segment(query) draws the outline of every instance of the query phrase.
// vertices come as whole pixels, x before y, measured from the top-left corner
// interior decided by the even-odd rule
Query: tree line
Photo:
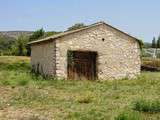
[[[29,36],[25,34],[23,34],[19,35],[16,39],[14,38],[9,37],[2,35],[0,35],[0,53],[1,57],[3,55],[8,55],[23,56],[30,56],[31,50],[30,51],[30,46],[28,45],[28,41],[29,42],[40,39],[44,37],[47,37],[51,35],[57,34],[59,32],[45,32],[42,27],[41,29],[37,30],[34,32],[33,33],[33,34]]]
[[[0,36],[0,53],[1,57],[2,55],[6,55],[23,56],[30,56],[31,52],[30,45],[29,47],[28,42],[34,41],[40,39],[54,35],[59,33],[61,32],[54,32],[56,31],[49,32],[45,32],[43,28],[36,30],[33,34],[29,36],[24,34],[22,34],[16,39],[1,35]],[[85,27],[86,27],[86,25],[82,23],[79,23],[75,24],[67,29],[67,31],[70,31],[78,29]]]

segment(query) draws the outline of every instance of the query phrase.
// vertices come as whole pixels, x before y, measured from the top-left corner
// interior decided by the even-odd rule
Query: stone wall
[[[140,74],[140,48],[138,42],[134,39],[110,27],[105,25],[101,25],[75,33],[66,36],[61,38],[58,38],[56,41],[56,75],[60,77],[67,78],[67,50],[79,50],[90,51],[94,51],[98,52],[97,65],[98,69],[97,70],[98,79],[102,80],[113,79],[129,78],[133,78],[137,76],[136,75]]]
[[[51,41],[49,42],[44,42],[36,44],[33,44],[31,47],[31,61],[32,69],[36,70],[38,69],[41,74],[44,75],[50,75],[54,76],[56,71],[56,65],[55,67],[56,63],[55,58],[56,57],[55,54],[56,56],[55,45],[55,41]]]

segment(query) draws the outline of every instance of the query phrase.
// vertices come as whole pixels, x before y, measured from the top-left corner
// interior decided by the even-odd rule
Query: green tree
[[[68,31],[74,30],[86,27],[86,25],[82,23],[77,23],[72,26],[68,28]]]
[[[29,37],[29,41],[33,41],[38,39],[43,36],[44,36],[45,32],[42,27],[41,29],[40,29],[36,31]]]
[[[157,38],[153,37],[152,44],[152,48],[156,48],[157,47],[156,43],[156,39]]]
[[[15,43],[12,47],[12,54],[15,55],[22,56],[26,56],[27,55],[27,51],[26,46],[29,40],[30,39],[26,36],[22,34],[23,35],[20,35],[17,39]]]
[[[160,48],[160,34],[157,41],[157,48]]]
[[[11,48],[14,43],[15,43],[15,39],[4,35],[0,35],[0,55],[11,55]]]

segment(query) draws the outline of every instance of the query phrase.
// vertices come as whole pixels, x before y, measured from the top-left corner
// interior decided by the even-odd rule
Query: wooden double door
[[[97,75],[96,77],[96,59],[97,53],[95,52],[90,52],[74,51],[69,51],[67,52],[71,55],[68,55],[68,78],[71,79],[79,80],[83,80],[87,79],[88,80],[92,80],[96,79]]]

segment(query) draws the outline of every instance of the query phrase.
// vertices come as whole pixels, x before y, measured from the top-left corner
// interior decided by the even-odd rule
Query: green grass
[[[157,100],[149,100],[142,99],[134,101],[133,105],[133,109],[139,111],[153,113],[158,113],[159,112],[160,114],[160,100],[159,99]]]
[[[133,103],[138,100],[142,98],[145,100],[160,100],[160,72],[144,72],[135,80],[107,80],[103,82],[99,81],[83,81],[47,79],[47,81],[40,76],[36,77],[30,74],[29,58],[23,57],[5,57],[0,57],[0,90],[1,94],[0,101],[0,119],[32,119],[38,119],[43,118],[47,119],[64,120],[111,120],[132,120],[131,118],[139,120],[160,120],[160,112],[142,112],[136,109],[133,110]],[[134,114],[131,116],[132,112]]]
[[[133,112],[130,112],[126,111],[128,112],[124,111],[126,112],[120,113],[116,118],[115,116],[115,120],[139,120],[143,119],[141,118],[139,113],[135,112],[131,111]]]

